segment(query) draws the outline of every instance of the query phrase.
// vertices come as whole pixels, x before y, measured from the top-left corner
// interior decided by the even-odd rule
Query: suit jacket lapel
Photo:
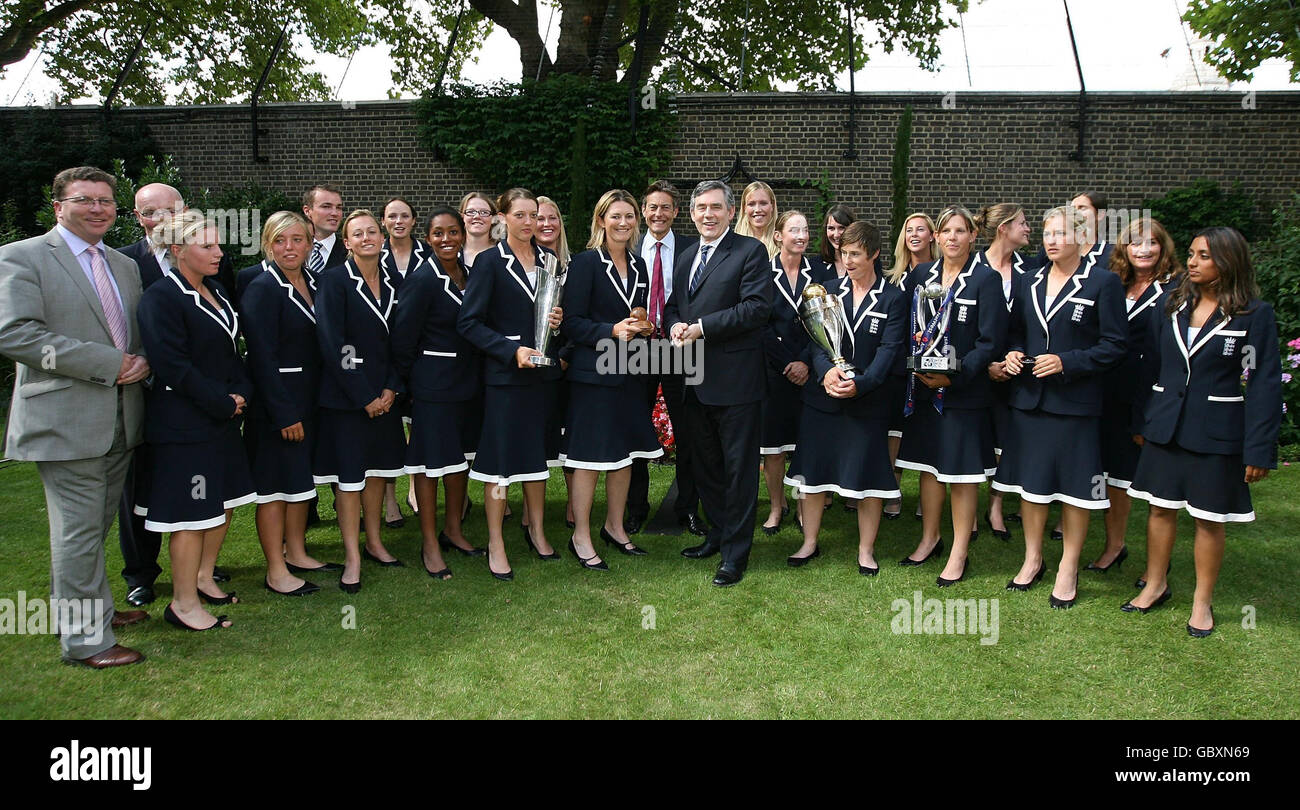
[[[355,283],[355,287],[358,294],[372,312],[383,324],[386,331],[388,330],[387,309],[382,309],[387,298],[387,307],[391,309],[392,301],[391,293],[392,289],[389,274],[381,269],[379,274],[381,295],[377,303],[365,280],[355,263],[350,257],[345,263],[346,270]],[[391,294],[385,296],[385,289]]]
[[[111,334],[105,313],[97,292],[86,275],[78,260],[73,254],[70,248],[57,231],[51,231],[47,236],[46,242],[59,264],[86,298],[92,311],[106,333]]]
[[[1049,334],[1048,319],[1044,312],[1044,304],[1046,296],[1046,281],[1049,270],[1047,266],[1038,270],[1030,289],[1030,294],[1036,315],[1042,327],[1044,335]]]
[[[1195,342],[1189,348],[1188,353],[1189,357],[1193,355],[1203,347],[1207,342],[1228,325],[1230,319],[1225,317],[1221,309],[1217,307],[1210,317],[1202,327]]]
[[[630,312],[632,308],[631,297],[624,282],[619,276],[611,257],[602,247],[597,253],[604,264],[606,276],[618,296],[624,303]],[[628,272],[635,286],[635,271],[629,255],[628,260]]]
[[[713,248],[707,258],[707,264],[699,270],[700,276],[696,289],[697,294],[714,270],[726,257],[734,240],[734,232],[729,231]]]
[[[1131,321],[1139,314],[1146,309],[1154,305],[1155,302],[1163,292],[1163,288],[1159,281],[1153,281],[1134,304],[1133,308],[1128,313],[1127,320]]]
[[[263,270],[272,274],[278,283],[284,290],[289,301],[293,304],[314,324],[316,320],[314,316],[313,307],[307,304],[291,282],[287,278],[281,269],[271,261],[263,261]],[[309,286],[314,287],[314,281],[305,267],[301,271]]]
[[[498,252],[506,261],[506,267],[507,271],[524,291],[531,301],[535,302],[535,291],[528,281],[526,273],[504,240],[497,245]]]
[[[792,296],[789,288],[786,283],[785,273],[779,253],[771,259],[771,266],[774,284],[780,295],[797,313],[798,307],[795,299],[799,293],[798,274],[796,277],[794,295]]]
[[[841,302],[840,313],[843,330],[850,342],[849,351],[844,353],[851,358],[855,352],[856,344],[854,333],[855,328],[850,319],[850,311],[852,307],[852,282],[848,275],[839,279],[840,288],[837,294]]]

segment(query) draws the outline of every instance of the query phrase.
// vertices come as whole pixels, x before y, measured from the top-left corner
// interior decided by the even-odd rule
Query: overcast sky
[[[1061,0],[974,0],[961,28],[949,29],[940,36],[942,54],[934,72],[923,71],[909,54],[872,52],[865,66],[856,72],[855,81],[858,91],[963,90],[1010,91],[1075,91],[1079,87]],[[1069,5],[1088,91],[1205,89],[1229,87],[1201,62],[1195,72],[1188,48],[1202,50],[1179,17],[1186,0],[1070,0]],[[348,69],[347,60],[323,55],[316,62],[343,100],[366,100],[385,97],[390,67],[385,47],[359,50]],[[517,46],[505,32],[497,28],[482,47],[478,64],[467,66],[464,78],[478,82],[520,78]],[[31,58],[8,69],[0,80],[0,104],[45,103],[55,89]],[[1289,82],[1287,63],[1274,59],[1259,69],[1253,82],[1233,84],[1229,89],[1298,90],[1300,85]],[[548,39],[553,52],[560,22],[556,14]],[[542,0],[538,23],[545,30],[549,13]],[[849,89],[847,70],[837,80],[839,89]]]

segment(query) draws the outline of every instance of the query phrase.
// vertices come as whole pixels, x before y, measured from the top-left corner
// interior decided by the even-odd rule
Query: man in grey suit
[[[115,613],[105,563],[104,543],[116,511],[132,449],[142,441],[144,404],[140,383],[150,374],[135,319],[142,288],[135,263],[103,245],[103,237],[116,220],[115,178],[92,166],[61,171],[54,179],[52,195],[57,224],[48,234],[0,247],[0,353],[18,363],[6,437],[6,455],[11,458],[36,462],[46,496],[50,527],[52,600],[82,600],[78,604],[95,606],[91,611],[66,611],[71,620],[59,627],[64,661],[99,668],[132,664],[144,658],[138,651],[117,645],[113,629],[148,618],[144,610]]]

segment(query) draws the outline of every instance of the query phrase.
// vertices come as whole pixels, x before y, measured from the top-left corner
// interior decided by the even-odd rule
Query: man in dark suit
[[[651,278],[648,294],[648,313],[656,328],[656,337],[662,338],[668,325],[664,322],[663,311],[673,290],[674,259],[698,243],[698,237],[680,237],[670,229],[678,212],[678,191],[671,183],[661,180],[650,185],[643,194],[642,211],[648,231],[635,248],[650,270]],[[692,533],[703,536],[707,530],[697,514],[699,498],[690,458],[690,442],[682,410],[683,378],[682,374],[657,373],[647,375],[647,400],[653,409],[659,386],[663,385],[665,402],[674,431],[675,445],[676,516],[679,524]],[[633,461],[627,506],[628,514],[625,526],[629,533],[637,533],[650,515],[648,462],[644,458]]]
[[[145,234],[144,238],[118,250],[119,252],[134,260],[139,267],[143,289],[147,289],[152,283],[162,278],[164,269],[170,269],[165,249],[156,249],[148,243],[148,235],[163,219],[188,209],[178,189],[165,184],[153,183],[141,187],[135,194],[133,214]],[[234,290],[235,280],[232,261],[228,255],[223,255],[216,278],[228,292]]]
[[[303,213],[312,225],[314,235],[312,251],[306,263],[308,269],[317,274],[323,269],[343,264],[347,257],[347,250],[337,235],[344,213],[341,191],[336,186],[322,183],[313,186],[303,194]]]
[[[703,544],[682,551],[688,558],[705,558],[721,551],[721,563],[712,583],[723,588],[738,583],[744,575],[753,538],[758,480],[756,467],[765,379],[762,331],[770,315],[772,294],[767,249],[757,240],[731,232],[729,225],[735,213],[734,192],[723,181],[703,181],[691,194],[690,214],[700,234],[700,243],[684,250],[675,264],[673,292],[666,305],[664,322],[670,324],[669,337],[683,345],[702,339],[702,365],[684,387],[683,408],[690,437],[693,469],[710,528]]]

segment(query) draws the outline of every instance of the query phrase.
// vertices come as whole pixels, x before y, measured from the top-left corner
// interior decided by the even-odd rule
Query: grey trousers
[[[51,564],[51,597],[56,605],[62,600],[84,600],[77,604],[94,606],[88,611],[75,610],[66,612],[63,617],[72,621],[60,623],[60,640],[64,658],[81,659],[95,655],[115,645],[116,641],[111,625],[114,614],[113,600],[105,563],[105,541],[116,514],[131,454],[127,452],[120,399],[114,439],[108,454],[102,457],[69,461],[38,462],[37,466],[45,491],[50,528]]]

